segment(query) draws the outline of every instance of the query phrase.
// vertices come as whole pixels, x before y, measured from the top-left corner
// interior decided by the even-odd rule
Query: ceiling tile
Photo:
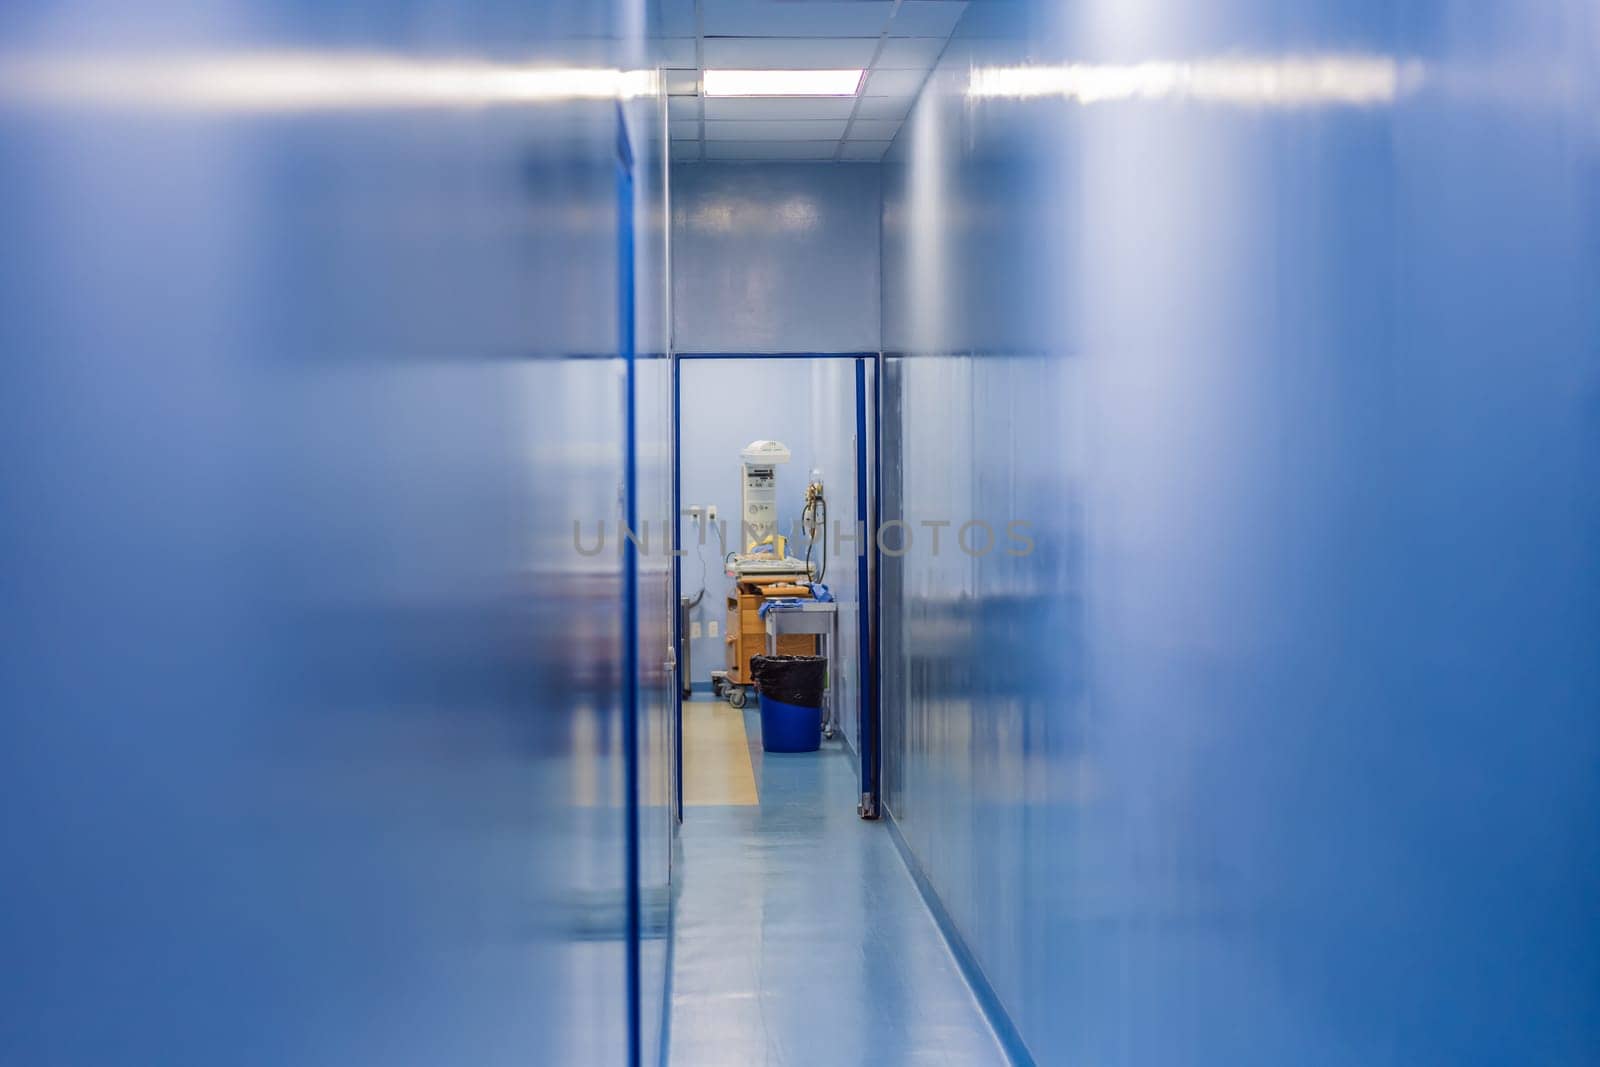
[[[770,141],[738,142],[719,141],[705,143],[706,159],[727,160],[832,160],[838,147],[838,141]]]
[[[909,70],[874,70],[868,77],[864,95],[871,96],[915,96],[926,76],[927,71]]]
[[[695,95],[699,90],[699,72],[695,69],[665,69],[661,71],[663,88],[670,95]]]
[[[667,38],[656,41],[657,57],[656,61],[659,66],[678,68],[694,68],[697,63],[695,53],[695,43],[693,37],[687,38]]]
[[[900,96],[892,97],[862,97],[855,112],[857,119],[874,119],[903,120],[908,113],[915,98],[908,96]]]
[[[892,0],[822,0],[800,3],[789,0],[702,0],[703,32],[709,36],[879,37],[893,9]]]
[[[851,140],[844,143],[841,147],[839,158],[846,161],[870,161],[874,162],[880,160],[891,143],[890,141],[855,141]]]
[[[892,140],[901,125],[898,120],[864,120],[859,118],[850,125],[849,135],[852,139],[869,140]]]
[[[706,121],[706,140],[734,141],[779,140],[783,141],[838,140],[844,136],[846,124],[844,120],[818,120],[814,121]]]
[[[864,38],[823,39],[790,37],[744,38],[708,38],[703,44],[703,62],[706,69],[839,69],[865,68],[870,64],[877,45],[877,40]]]
[[[674,119],[700,118],[700,102],[698,97],[670,97],[668,102],[669,112],[669,118]]]
[[[696,120],[671,120],[669,124],[669,135],[672,140],[687,139],[697,139],[700,135],[700,123]]]
[[[791,120],[848,119],[856,102],[854,98],[804,98],[788,99],[766,98],[709,98],[704,101],[705,114],[708,119],[725,120]]]
[[[889,36],[894,37],[950,37],[968,4],[954,0],[904,0],[889,28]]]
[[[873,65],[879,69],[928,69],[932,67],[948,42],[943,38],[901,38],[886,40],[881,53]]]

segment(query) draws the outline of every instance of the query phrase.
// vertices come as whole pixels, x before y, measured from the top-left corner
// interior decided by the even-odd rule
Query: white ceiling
[[[660,0],[665,34],[661,52],[669,104],[671,155],[674,162],[792,160],[875,162],[881,159],[968,4],[964,0]],[[833,69],[861,67],[870,71],[856,98],[702,98],[699,74],[706,69]]]

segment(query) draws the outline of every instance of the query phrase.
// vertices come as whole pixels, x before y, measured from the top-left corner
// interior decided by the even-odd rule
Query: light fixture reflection
[[[594,68],[556,68],[460,61],[429,61],[361,54],[268,53],[231,55],[0,59],[0,97],[32,102],[103,107],[148,107],[226,111],[261,111],[521,105],[583,100],[628,99],[658,93],[657,72]]]
[[[1145,62],[1131,65],[1099,65],[1081,64],[979,68],[971,72],[967,95],[974,98],[1062,98],[1085,104],[1124,100],[1189,100],[1269,107],[1296,107],[1320,105],[1373,106],[1390,103],[1421,83],[1421,63],[1388,57],[1351,55],[1268,58],[1235,58]]]

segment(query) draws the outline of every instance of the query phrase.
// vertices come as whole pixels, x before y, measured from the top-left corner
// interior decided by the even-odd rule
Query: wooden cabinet
[[[740,583],[737,591],[726,598],[725,642],[727,653],[728,680],[734,684],[751,685],[750,657],[766,654],[766,622],[760,617],[759,610],[764,598],[756,587]],[[815,655],[817,646],[815,636],[800,634],[780,635],[777,640],[776,653],[788,655]]]

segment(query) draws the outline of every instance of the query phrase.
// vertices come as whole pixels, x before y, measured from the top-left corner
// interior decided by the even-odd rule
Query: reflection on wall
[[[675,349],[681,352],[876,352],[879,338],[879,168],[866,164],[684,164],[673,168],[674,285]]]
[[[1021,1],[974,4],[885,164],[886,515],[903,514],[920,537],[903,561],[885,560],[886,803],[1028,1048],[1039,1062],[1126,1064],[1586,1062],[1600,1045],[1600,718],[1600,587],[1590,580],[1600,547],[1600,317],[1600,223],[1592,207],[1600,40],[1586,3],[1195,4]],[[934,554],[921,522],[971,517],[1031,521],[1037,548],[1029,556]]]

